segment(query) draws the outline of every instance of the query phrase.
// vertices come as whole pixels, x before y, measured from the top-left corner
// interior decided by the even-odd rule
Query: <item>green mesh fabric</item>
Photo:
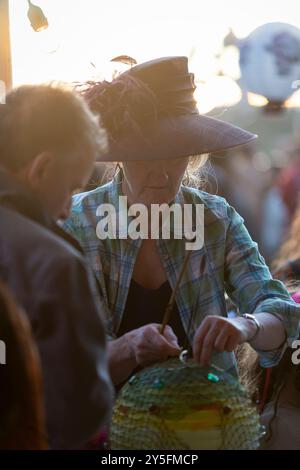
[[[257,412],[251,403],[245,390],[237,380],[229,374],[213,367],[207,368],[200,368],[195,362],[191,360],[184,364],[177,359],[171,359],[163,363],[147,368],[133,376],[120,391],[115,404],[111,428],[110,439],[112,449],[155,449],[159,450],[182,449],[257,449],[262,432]]]

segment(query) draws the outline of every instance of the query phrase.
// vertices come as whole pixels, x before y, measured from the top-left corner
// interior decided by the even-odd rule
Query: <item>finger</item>
[[[165,330],[163,335],[167,341],[175,347],[179,347],[178,339],[174,332],[173,331],[171,327],[167,327]]]
[[[168,356],[177,356],[180,354],[181,350],[180,346],[178,345],[177,340],[175,344],[172,342],[170,342],[165,339],[165,350],[168,354]]]
[[[210,328],[210,322],[204,320],[196,332],[193,341],[193,355],[194,359],[198,362],[200,362],[200,358],[202,349],[202,343]]]
[[[169,345],[173,346],[172,347],[177,349],[180,348],[177,337],[170,326],[168,324],[165,329],[163,334],[161,334],[160,329],[157,329],[155,333],[157,332],[158,337],[163,341]]]
[[[180,353],[181,349],[176,340],[176,344],[174,344],[170,342],[162,335],[157,331],[156,333],[151,336],[152,349],[153,348],[155,348],[160,356],[167,354],[167,355],[172,356],[176,356]]]
[[[225,344],[225,346],[224,350],[228,351],[226,352],[231,352],[237,347],[238,343],[238,337],[235,335],[230,335]]]
[[[210,329],[203,342],[202,343],[202,348],[200,356],[200,364],[203,368],[204,367],[209,365],[213,350],[213,348],[216,336],[219,332],[216,332],[215,328],[210,328]]]
[[[215,341],[214,345],[214,349],[219,352],[223,352],[225,350],[225,346],[229,336],[228,330],[225,327],[219,334],[216,338]]]

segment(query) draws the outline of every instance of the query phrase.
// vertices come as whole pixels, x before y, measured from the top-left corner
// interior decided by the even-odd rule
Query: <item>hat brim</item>
[[[256,139],[257,135],[218,119],[198,114],[190,114],[186,115],[181,115],[159,118],[156,123],[144,128],[141,133],[127,134],[115,141],[109,142],[109,150],[97,160],[109,162],[127,161],[150,160],[171,159],[221,151],[230,149],[245,144],[249,143]]]

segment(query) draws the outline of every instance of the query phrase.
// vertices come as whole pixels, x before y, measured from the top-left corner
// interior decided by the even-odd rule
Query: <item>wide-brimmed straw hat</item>
[[[105,161],[117,161],[170,159],[197,155],[229,149],[253,141],[257,136],[243,129],[218,119],[199,114],[194,96],[195,85],[193,73],[189,73],[187,57],[178,56],[161,58],[137,65],[122,74],[110,83],[106,82],[107,87],[99,86],[98,96],[96,84],[93,93],[88,92],[86,96],[92,108],[102,115],[103,125],[108,130],[109,144],[108,151],[98,160]],[[147,95],[146,100],[142,92],[144,90]]]

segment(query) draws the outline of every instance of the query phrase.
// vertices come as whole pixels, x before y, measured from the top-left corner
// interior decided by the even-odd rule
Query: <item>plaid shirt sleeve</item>
[[[287,341],[283,347],[278,350],[270,351],[264,351],[256,350],[260,357],[260,362],[263,367],[271,367],[277,365],[285,350],[299,335],[300,305],[297,305],[291,298],[282,282],[273,278],[263,258],[258,251],[257,244],[251,238],[245,226],[242,217],[230,206],[228,206],[229,225],[227,231],[226,241],[225,282],[226,290],[229,296],[236,305],[238,305],[240,313],[259,313],[266,312],[277,316],[283,323],[285,327],[287,335]]]

